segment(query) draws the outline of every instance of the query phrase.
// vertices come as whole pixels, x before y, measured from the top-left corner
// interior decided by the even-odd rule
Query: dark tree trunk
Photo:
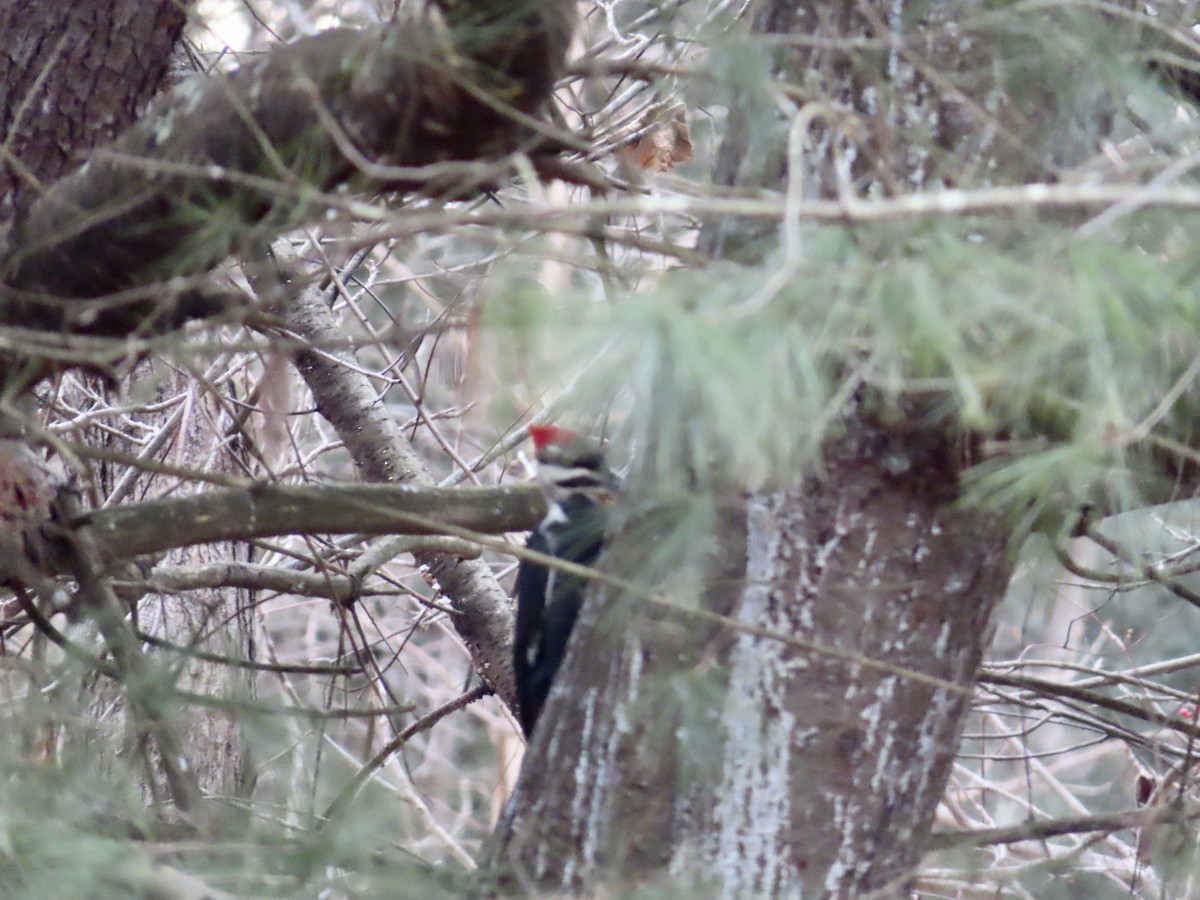
[[[15,0],[0,5],[0,135],[4,135],[4,153],[0,160],[0,223],[6,223],[29,207],[47,187],[82,163],[91,147],[108,142],[136,121],[157,91],[185,22],[190,3],[183,0],[80,0],[66,3]]]

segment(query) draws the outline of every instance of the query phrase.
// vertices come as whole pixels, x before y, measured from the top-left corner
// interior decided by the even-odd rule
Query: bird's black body
[[[608,508],[617,484],[613,476],[605,469],[602,456],[594,447],[562,429],[550,429],[548,438],[535,434],[539,452],[539,477],[551,508],[548,515],[530,536],[525,547],[574,564],[592,567],[599,557],[608,523]],[[566,652],[567,645],[587,589],[587,579],[528,560],[520,561],[516,582],[517,609],[514,642],[514,673],[520,707],[520,722],[526,737],[530,737]]]

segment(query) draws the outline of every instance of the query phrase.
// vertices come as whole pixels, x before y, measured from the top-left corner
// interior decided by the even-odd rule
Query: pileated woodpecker
[[[538,480],[549,506],[548,514],[528,538],[526,548],[589,567],[599,556],[608,521],[608,510],[619,484],[607,467],[598,445],[564,428],[537,425],[529,427],[536,451]],[[566,651],[567,643],[583,600],[587,580],[528,560],[520,561],[516,582],[517,611],[514,644],[514,669],[522,729],[529,738]]]

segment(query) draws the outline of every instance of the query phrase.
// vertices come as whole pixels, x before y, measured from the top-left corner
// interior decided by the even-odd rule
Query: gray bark
[[[329,421],[345,445],[362,477],[367,481],[432,487],[435,481],[398,424],[382,406],[368,378],[356,369],[346,355],[315,350],[337,335],[337,322],[318,289],[309,288],[284,299],[286,319],[290,328],[313,346],[296,354],[295,365],[313,395],[318,412]],[[453,625],[471,654],[474,669],[513,710],[517,705],[511,665],[513,611],[507,595],[486,562],[449,553],[418,549],[413,555],[418,565],[426,567],[432,580],[459,613]]]
[[[726,625],[702,615],[657,611],[639,598],[604,595],[586,607],[571,653],[532,741],[520,784],[490,848],[492,870],[501,888],[582,891],[600,882],[678,880],[723,897],[849,896],[901,882],[915,864],[945,782],[994,610],[1012,566],[996,524],[953,507],[959,460],[937,435],[897,437],[875,427],[857,426],[827,449],[825,471],[790,489],[756,496],[727,510],[700,609],[731,618]],[[612,566],[620,567],[619,538]]]

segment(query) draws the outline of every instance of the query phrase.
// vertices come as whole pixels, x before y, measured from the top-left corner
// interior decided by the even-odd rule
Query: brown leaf
[[[617,155],[623,164],[637,171],[667,171],[678,163],[692,160],[693,152],[686,117],[686,107],[681,103],[648,116],[641,126],[637,139],[619,149]]]

